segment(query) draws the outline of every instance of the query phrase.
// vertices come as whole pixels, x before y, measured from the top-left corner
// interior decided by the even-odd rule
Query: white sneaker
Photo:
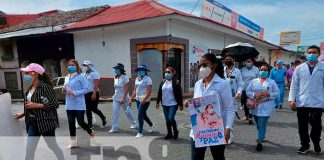
[[[231,145],[233,142],[234,141],[230,138],[227,143],[227,145]]]
[[[68,149],[72,149],[78,147],[77,145],[77,141],[71,141],[70,145],[67,146]]]
[[[150,128],[149,131],[151,134],[154,130],[155,126],[154,122],[153,124]]]
[[[118,130],[114,130],[112,129],[107,132],[112,133],[116,133],[117,131]]]
[[[75,124],[76,129],[82,128],[81,127],[78,123],[77,121]]]
[[[139,133],[136,135],[136,138],[139,138],[143,137],[143,134]]]
[[[136,122],[134,125],[133,123],[130,127],[131,129],[135,129],[136,127]]]

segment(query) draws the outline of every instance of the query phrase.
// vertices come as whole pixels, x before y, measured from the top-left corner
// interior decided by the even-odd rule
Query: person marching
[[[233,104],[233,101],[228,99],[232,99],[232,95],[230,86],[225,80],[224,73],[224,69],[221,60],[216,58],[214,54],[209,53],[202,56],[200,60],[200,71],[199,69],[200,74],[203,78],[196,82],[194,89],[194,97],[192,98],[197,98],[205,96],[216,95],[220,98],[219,99],[221,110],[221,115],[223,120],[224,126],[226,143],[230,138],[230,131],[233,125],[235,110],[236,110]],[[203,160],[204,158],[207,147],[203,147],[195,148],[195,139],[194,134],[192,128],[190,134],[191,140],[191,154],[192,160]],[[225,151],[226,145],[218,145],[214,146],[209,146],[214,160],[225,160]],[[184,107],[188,107],[188,101],[185,101]]]
[[[276,67],[272,68],[270,72],[269,78],[274,80],[276,83],[280,91],[280,93],[279,97],[275,100],[275,104],[276,108],[282,109],[283,107],[284,98],[285,86],[285,79],[286,69],[282,66],[284,65],[284,61],[282,60],[278,60],[276,64]]]
[[[258,134],[256,150],[258,151],[262,151],[263,149],[262,143],[265,139],[266,132],[266,128],[269,117],[271,116],[275,109],[274,101],[279,95],[279,89],[277,85],[274,81],[274,80],[268,78],[269,68],[268,64],[262,64],[260,68],[259,74],[259,78],[253,79],[248,86],[246,90],[246,93],[248,97],[254,100],[257,104],[256,108],[254,109],[250,109],[250,114],[254,117],[256,124]]]
[[[135,138],[139,138],[143,136],[143,132],[144,120],[147,122],[150,127],[149,132],[153,132],[155,125],[156,124],[152,123],[148,116],[146,112],[150,104],[150,98],[152,87],[152,80],[147,74],[150,70],[147,69],[146,65],[143,64],[134,70],[138,73],[138,76],[135,81],[135,87],[131,97],[133,100],[136,96],[136,103],[138,110],[138,120],[139,126],[138,133]],[[131,100],[129,103],[130,107],[131,105]]]
[[[65,77],[65,81],[63,91],[64,95],[65,93],[66,105],[66,109],[69,126],[70,135],[72,140],[70,144],[67,148],[71,149],[77,147],[75,119],[77,119],[78,123],[90,136],[93,139],[95,135],[94,131],[84,122],[84,115],[86,108],[85,98],[85,94],[88,93],[87,82],[86,78],[80,74],[82,73],[82,72],[78,62],[74,59],[72,59],[68,61],[68,68],[69,74]]]
[[[30,63],[27,67],[19,69],[24,73],[23,78],[27,82],[31,83],[31,85],[25,94],[24,113],[19,113],[14,115],[17,120],[25,116],[26,128],[28,135],[26,151],[25,160],[33,160],[35,155],[35,151],[41,135],[42,136],[50,149],[55,153],[57,159],[63,160],[64,156],[63,152],[58,145],[56,141],[55,135],[55,131],[59,124],[57,110],[59,106],[57,99],[56,99],[52,84],[50,80],[43,67],[35,63]]]
[[[305,154],[309,151],[310,145],[310,138],[312,141],[314,146],[314,150],[316,154],[321,154],[322,152],[320,145],[321,136],[322,128],[322,113],[324,109],[324,63],[319,62],[318,58],[320,55],[320,48],[315,45],[309,47],[307,51],[306,56],[307,61],[301,64],[295,69],[293,74],[289,96],[290,105],[293,110],[297,109],[298,127],[300,139],[301,147],[297,152],[301,154]],[[308,124],[312,126],[310,134],[309,133]]]
[[[93,124],[92,120],[93,116],[92,117],[92,112],[96,113],[101,119],[102,121],[102,125],[105,126],[107,122],[106,119],[106,115],[105,117],[101,110],[98,109],[99,95],[99,86],[100,76],[98,72],[96,71],[92,62],[87,60],[82,63],[83,67],[85,67],[86,72],[82,74],[85,78],[86,78],[87,82],[88,93],[85,94],[86,110],[86,113],[88,121],[88,124],[91,129],[93,129]]]
[[[182,90],[180,82],[175,78],[175,69],[171,67],[167,67],[165,71],[165,77],[160,84],[158,92],[158,94],[156,102],[156,108],[159,109],[160,105],[159,105],[161,101],[163,109],[163,110],[166,122],[167,130],[167,135],[163,138],[166,139],[177,139],[179,131],[178,131],[176,122],[174,118],[178,109],[178,106],[180,106],[180,110],[184,109],[183,108],[183,101]],[[171,126],[173,129],[173,135],[172,133]]]
[[[248,120],[250,125],[251,123],[252,125],[252,117],[249,112],[249,108],[247,108],[246,103],[248,97],[246,95],[246,90],[249,84],[253,79],[258,78],[259,74],[259,69],[254,65],[255,61],[255,59],[253,58],[248,58],[246,61],[246,62],[245,66],[241,69],[241,73],[243,82],[243,89],[241,99],[241,104],[243,105],[244,109],[245,117],[241,120]]]
[[[118,131],[118,126],[119,112],[121,107],[123,108],[126,115],[131,124],[130,128],[134,130],[136,126],[136,122],[133,115],[132,111],[128,105],[130,101],[129,92],[129,79],[124,68],[124,64],[118,63],[117,65],[113,67],[115,72],[116,77],[115,75],[114,82],[115,92],[112,98],[113,98],[113,114],[112,127],[109,133],[113,133]]]
[[[237,99],[240,99],[242,93],[243,87],[243,83],[241,74],[240,70],[235,67],[234,64],[234,57],[229,54],[231,53],[227,53],[224,58],[225,60],[224,75],[226,81],[230,84],[231,88],[232,97],[233,101],[233,105],[235,106],[237,112]],[[234,136],[233,131],[233,127],[231,130],[231,134],[228,144],[231,144],[233,141]]]

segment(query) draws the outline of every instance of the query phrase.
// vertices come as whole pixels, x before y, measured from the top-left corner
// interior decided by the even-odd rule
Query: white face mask
[[[208,67],[201,67],[199,72],[201,77],[204,78],[208,77],[211,73],[211,69]]]

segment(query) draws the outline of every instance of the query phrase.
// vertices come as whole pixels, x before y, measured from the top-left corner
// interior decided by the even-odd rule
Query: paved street
[[[235,131],[235,136],[234,143],[226,148],[226,155],[227,159],[247,159],[251,160],[255,159],[274,160],[285,160],[289,159],[300,160],[324,159],[324,155],[316,156],[312,151],[305,155],[300,155],[296,153],[299,147],[299,140],[296,113],[287,108],[279,110],[270,118],[266,136],[267,142],[264,143],[264,152],[255,152],[256,140],[256,130],[255,125],[250,125],[246,122],[241,121],[236,118],[234,127]],[[62,104],[59,109],[59,116],[61,128],[57,129],[57,134],[59,143],[64,149],[65,154],[79,155],[77,159],[83,160],[90,159],[89,155],[91,154],[93,159],[115,159],[122,155],[130,159],[140,159],[138,151],[133,147],[129,147],[141,140],[135,139],[136,131],[129,128],[129,123],[125,115],[121,111],[120,118],[120,124],[118,133],[110,134],[107,132],[110,128],[111,124],[111,114],[112,112],[111,103],[101,103],[100,107],[108,118],[108,125],[104,128],[100,127],[101,122],[98,116],[95,126],[95,130],[98,137],[97,140],[99,144],[101,140],[104,147],[90,147],[88,135],[81,129],[77,129],[77,134],[79,138],[79,144],[81,147],[70,152],[69,150],[64,148],[69,142],[69,133],[66,114]],[[154,135],[158,137],[149,143],[149,146],[142,146],[149,148],[149,154],[152,159],[163,159],[178,160],[190,159],[189,122],[189,114],[187,110],[183,111],[177,113],[176,118],[179,127],[180,135],[178,140],[171,140],[167,141],[162,138],[166,132],[165,121],[162,113],[162,109],[156,110],[154,107],[155,101],[148,111],[148,115],[157,126],[155,133],[147,133],[148,127],[146,123],[144,127],[147,131],[143,133],[147,139]],[[50,159],[54,159],[53,153],[44,145],[39,145],[36,155],[38,160]],[[119,148],[110,148],[117,145],[121,136],[126,141],[126,146]],[[209,148],[205,159],[211,159]],[[14,104],[14,108],[21,108],[22,104]],[[21,126],[24,128],[23,120],[21,120]],[[238,114],[243,115],[242,109]],[[320,145],[324,148],[324,142]],[[76,159],[76,157],[72,157],[69,159]],[[322,132],[322,140],[324,134]],[[115,149],[119,149],[115,153]],[[136,116],[136,109],[134,110]],[[105,140],[109,142],[102,142]],[[163,146],[167,146],[165,149]]]

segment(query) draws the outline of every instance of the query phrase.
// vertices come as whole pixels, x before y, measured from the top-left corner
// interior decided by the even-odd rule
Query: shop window
[[[3,54],[2,59],[5,60],[12,60],[14,58],[13,45],[10,43],[6,43],[4,44],[3,45]]]
[[[6,88],[9,90],[14,90],[18,89],[18,85],[17,74],[16,72],[4,72],[5,78]]]

